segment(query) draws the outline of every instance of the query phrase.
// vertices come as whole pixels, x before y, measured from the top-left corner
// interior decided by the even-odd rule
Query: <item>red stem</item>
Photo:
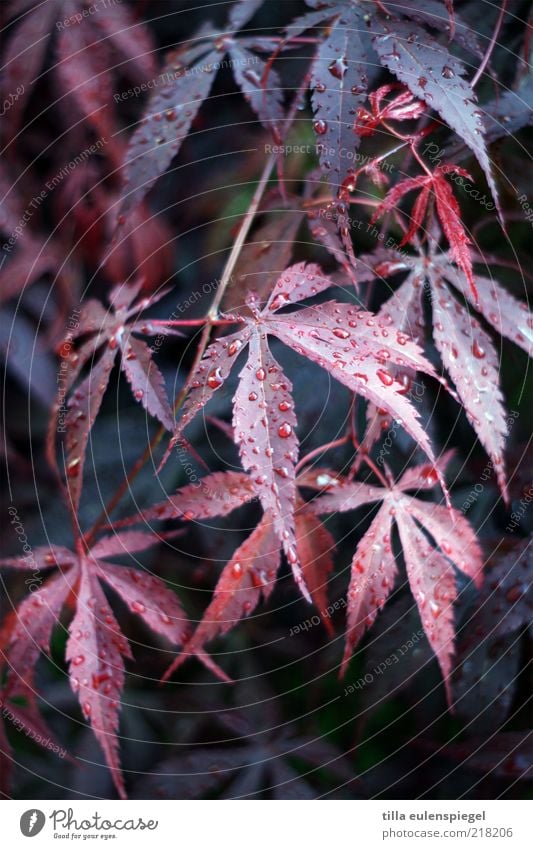
[[[493,34],[484,57],[479,67],[470,84],[473,89],[484,72],[495,46],[502,24],[508,1],[509,0],[502,0],[502,4],[500,10]]]
[[[343,437],[322,445],[313,450],[303,457],[301,458],[295,468],[296,474],[300,469],[300,468],[309,462],[313,458],[325,452],[326,451],[345,444],[349,441],[349,437],[346,435]]]
[[[244,322],[241,317],[236,316],[236,317],[229,319],[213,319],[211,320],[207,317],[197,319],[185,320],[150,320],[150,324],[160,326],[165,326],[170,327],[174,326],[193,327],[202,326],[207,323],[209,323],[213,326],[221,326]]]

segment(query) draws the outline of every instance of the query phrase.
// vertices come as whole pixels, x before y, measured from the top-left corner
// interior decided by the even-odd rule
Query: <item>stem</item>
[[[508,0],[502,0],[502,2],[500,10],[493,34],[484,57],[479,67],[470,84],[473,89],[485,70],[494,48],[502,25],[504,16],[508,2]]]
[[[350,473],[353,478],[359,468],[358,459],[365,462],[378,478],[385,488],[389,488],[389,483],[385,478],[372,459],[369,457],[367,452],[361,448],[361,444],[357,436],[357,427],[356,418],[357,406],[360,396],[354,395],[352,399],[351,411],[350,434],[350,438],[357,453],[357,457],[352,465]]]
[[[394,154],[409,144],[410,144],[409,140],[404,140],[400,144],[388,151],[382,154],[371,161],[373,165],[377,164],[383,160]],[[367,166],[363,166],[359,171],[361,171]]]
[[[380,206],[382,202],[381,200],[368,199],[358,198],[349,198],[349,204],[356,204],[376,208]]]
[[[231,280],[234,269],[247,236],[258,209],[276,159],[276,154],[271,153],[264,167],[258,184],[255,191],[250,205],[240,227],[238,235],[234,243],[226,264],[221,280],[208,314],[209,321],[217,320],[218,309],[223,298],[226,289]]]
[[[380,481],[385,488],[389,488],[389,483],[374,462],[369,456],[367,452],[361,448],[361,444],[357,436],[356,413],[356,406],[358,399],[358,397],[354,395],[352,402],[351,430],[350,437],[357,454],[369,467]],[[354,463],[352,467],[352,472],[354,475],[357,470]]]
[[[187,396],[193,377],[208,345],[212,326],[236,322],[217,318],[219,308],[241,251],[258,209],[276,160],[276,155],[271,153],[265,165],[248,210],[240,226],[239,232],[225,266],[220,283],[206,318],[198,323],[204,325],[198,347],[186,381],[174,403],[174,413],[178,411]],[[151,457],[154,450],[161,441],[166,432],[165,428],[161,427],[127,476],[103,510],[86,536],[87,545],[92,542],[101,526],[106,523],[109,515],[116,507],[141,470]],[[301,96],[302,85],[298,90],[285,121],[290,126],[294,119]],[[165,322],[170,327],[172,322]],[[191,321],[188,326],[194,326]]]
[[[366,451],[362,450],[358,439],[354,436],[353,440],[354,442],[354,446],[360,454],[362,460],[366,463],[382,484],[384,488],[388,489],[390,485],[388,481],[374,461],[370,457]]]
[[[219,319],[209,319],[209,317],[187,320],[150,320],[150,324],[158,326],[172,327],[175,326],[193,327],[202,326],[208,321],[212,326],[224,326],[242,322],[242,318],[236,316],[235,318]]]
[[[302,458],[299,461],[295,468],[296,473],[313,458],[325,452],[326,451],[345,444],[349,441],[349,437],[346,435],[338,439],[320,446],[310,452]]]
[[[171,326],[188,324],[192,326],[204,325],[194,360],[184,385],[179,393],[174,405],[174,413],[178,411],[187,396],[192,379],[208,345],[212,326],[236,322],[217,318],[218,309],[230,280],[241,250],[259,206],[274,164],[276,155],[270,153],[248,210],[241,224],[239,232],[225,266],[220,283],[207,316],[203,319],[188,322],[170,321],[152,322]],[[103,510],[85,537],[86,544],[90,546],[94,540],[99,529],[107,522],[109,517],[151,456],[167,431],[162,426],[152,439],[147,447]]]
[[[396,138],[403,141],[409,145],[411,152],[427,175],[431,177],[432,173],[428,168],[420,155],[416,149],[416,146],[418,139],[411,137],[407,137],[396,130],[384,121],[383,120],[382,126]]]
[[[312,37],[306,37],[300,36],[284,38],[272,36],[270,39],[273,43],[279,43],[283,45],[291,43],[310,44],[316,44],[320,43],[320,39]]]

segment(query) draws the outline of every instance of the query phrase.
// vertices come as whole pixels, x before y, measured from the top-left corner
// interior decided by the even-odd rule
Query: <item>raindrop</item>
[[[394,383],[394,379],[391,374],[387,371],[383,369],[377,369],[377,375],[380,380],[384,386],[390,386]]]
[[[345,339],[349,338],[350,335],[348,331],[344,330],[341,328],[334,328],[332,332],[337,338],[341,339]]]
[[[482,359],[485,357],[486,353],[483,347],[479,344],[477,340],[474,340],[472,347],[472,352],[474,356],[478,359]]]
[[[67,466],[67,476],[70,478],[74,478],[78,476],[80,469],[80,463],[81,459],[80,457],[76,457],[69,462]]]
[[[278,431],[278,435],[282,438],[287,438],[291,436],[292,432],[292,426],[287,422],[285,422],[279,426]]]
[[[207,383],[210,388],[214,390],[218,389],[223,383],[223,380],[220,368],[217,368],[211,371],[207,379]]]
[[[441,608],[440,607],[435,601],[431,600],[430,599],[429,605],[431,613],[434,618],[438,618],[441,612]]]
[[[348,68],[345,57],[339,57],[332,62],[328,67],[329,72],[337,79],[342,80]]]

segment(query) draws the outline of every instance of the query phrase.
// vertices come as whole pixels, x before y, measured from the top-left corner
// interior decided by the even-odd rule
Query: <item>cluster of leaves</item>
[[[24,194],[39,182],[39,172],[21,168],[19,194],[8,188],[7,162],[19,167],[17,145],[25,143],[40,69],[61,94],[57,106],[73,150],[98,140],[103,151],[68,174],[61,185],[51,237],[30,220],[4,258],[5,300],[22,298],[29,287],[51,273],[60,311],[48,337],[54,343],[77,294],[83,301],[79,321],[57,350],[65,366],[61,390],[51,411],[46,452],[75,529],[72,550],[53,544],[34,548],[33,563],[56,571],[8,617],[2,638],[7,700],[26,699],[24,723],[37,727],[34,670],[66,608],[72,612],[66,651],[71,686],[103,750],[119,795],[126,796],[118,752],[119,708],[130,648],[103,590],[104,584],[154,631],[182,650],[163,677],[167,678],[192,655],[225,681],[231,680],[205,648],[270,597],[285,556],[299,592],[324,615],[336,541],[324,517],[379,503],[368,529],[358,540],[350,567],[343,674],[366,630],[373,625],[404,567],[429,648],[438,661],[449,705],[467,702],[455,685],[471,660],[467,624],[455,653],[458,572],[481,590],[472,618],[476,629],[487,629],[494,592],[503,616],[506,603],[513,608],[497,637],[522,629],[528,609],[526,581],[522,579],[518,598],[504,563],[484,581],[482,549],[468,520],[452,504],[444,473],[448,462],[414,404],[413,383],[422,374],[429,391],[458,400],[494,467],[503,499],[510,497],[504,458],[508,426],[499,380],[499,355],[487,325],[531,355],[533,318],[526,304],[474,269],[478,258],[449,177],[473,178],[456,160],[431,167],[419,150],[429,132],[447,131],[474,155],[502,217],[488,152],[484,116],[499,115],[497,101],[480,108],[461,53],[478,61],[485,54],[469,26],[447,2],[306,2],[311,9],[275,35],[244,35],[263,0],[243,0],[232,5],[225,27],[204,23],[195,36],[158,62],[149,30],[124,3],[106,7],[104,15],[85,15],[83,1],[31,3],[13,0],[7,13],[9,28],[1,86],[7,95],[19,79],[24,92],[5,116],[6,144],[0,226],[7,239],[24,217]],[[149,193],[180,151],[227,57],[237,86],[264,132],[281,150],[308,89],[320,171],[301,174],[310,181],[300,197],[289,197],[282,159],[269,161],[262,188],[277,163],[279,199],[296,205],[295,224],[262,224],[240,254],[240,292],[227,288],[234,266],[228,265],[204,327],[193,366],[177,399],[169,399],[164,377],[143,337],[180,337],[188,322],[140,317],[173,289],[162,285],[172,268],[167,223],[150,214]],[[215,421],[237,446],[243,471],[217,471],[112,524],[113,533],[100,536],[108,515],[83,531],[80,513],[90,438],[117,360],[135,399],[170,439],[164,459],[170,465],[177,445],[197,454],[184,435],[199,413],[236,378],[231,423]],[[114,564],[113,557],[147,551],[162,535],[130,527],[177,519],[186,524],[227,515],[256,499],[262,510],[261,519],[224,566],[200,622],[193,631],[178,596],[155,574]],[[287,349],[328,373],[349,394],[355,415],[345,434],[301,458],[293,385],[281,361]],[[383,215],[398,237],[394,247],[361,253],[348,226],[350,205],[368,204],[370,227]],[[382,436],[394,423],[427,457],[394,474],[392,465],[371,458]],[[152,81],[158,72],[161,78],[131,133],[112,93],[123,84]],[[302,41],[314,47],[291,103],[275,61]],[[305,218],[316,244],[337,267],[329,272],[310,259],[291,261],[297,230]],[[379,164],[404,148],[418,174],[409,173],[391,185]],[[355,458],[348,470],[313,464],[314,458],[339,445],[351,446]],[[403,272],[405,280],[371,311],[378,283]],[[81,297],[84,265],[106,293],[106,299]],[[428,350],[425,292],[430,296],[435,351]],[[358,440],[357,398],[367,402],[364,438]],[[373,153],[363,167],[355,168],[355,153],[366,139]],[[0,564],[10,571],[28,568],[27,559],[13,556]],[[242,220],[240,249],[261,201]],[[419,190],[409,217],[401,207],[405,194]],[[516,131],[528,121],[528,109],[512,113]],[[64,438],[58,439],[57,420],[66,403]],[[368,178],[378,194],[372,199],[358,187]],[[427,500],[440,484],[445,503]],[[436,352],[455,388],[441,375]],[[365,464],[377,481],[360,478]],[[55,51],[52,69],[45,64],[48,49]],[[381,85],[382,72],[396,78]],[[276,242],[275,250],[252,247]],[[54,26],[68,16],[70,26]]]

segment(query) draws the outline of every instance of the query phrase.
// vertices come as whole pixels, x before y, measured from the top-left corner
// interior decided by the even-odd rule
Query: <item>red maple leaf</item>
[[[410,226],[401,241],[399,247],[411,242],[422,226],[431,194],[435,200],[437,214],[444,233],[449,243],[454,260],[463,271],[469,283],[473,298],[477,304],[478,295],[473,272],[473,266],[469,248],[471,242],[465,231],[461,218],[459,205],[448,182],[444,178],[445,174],[456,173],[472,180],[471,174],[457,165],[438,165],[433,174],[408,178],[400,182],[390,190],[372,217],[371,222],[375,222],[382,214],[397,207],[403,196],[414,189],[421,189],[413,207]]]
[[[124,531],[100,539],[86,553],[74,553],[65,548],[50,545],[33,550],[34,562],[39,569],[58,567],[59,571],[46,580],[40,588],[23,600],[18,607],[6,654],[10,673],[6,690],[9,695],[16,691],[22,681],[27,688],[32,685],[34,668],[42,652],[49,653],[51,635],[67,602],[75,604],[75,613],[70,626],[65,655],[69,663],[71,688],[77,693],[85,718],[89,721],[104,753],[119,795],[126,796],[118,754],[119,705],[125,677],[124,658],[132,659],[131,651],[102,589],[103,582],[124,600],[131,611],[139,615],[150,628],[168,639],[172,645],[183,643],[188,633],[188,621],[176,595],[157,577],[149,572],[117,566],[109,562],[109,557],[140,552],[154,545],[160,539],[156,534],[137,531]],[[0,567],[28,570],[28,561],[22,557],[0,560]]]
[[[469,524],[459,511],[419,499],[407,494],[407,490],[432,488],[439,480],[435,466],[420,466],[407,471],[406,476],[387,489],[347,480],[311,503],[310,508],[315,514],[349,511],[374,502],[383,502],[370,527],[359,543],[353,557],[348,602],[346,648],[340,673],[344,673],[354,649],[367,629],[372,625],[392,590],[397,576],[396,558],[393,552],[391,537],[393,522],[398,528],[410,587],[418,607],[425,632],[441,667],[448,699],[451,704],[450,674],[454,643],[453,603],[457,595],[452,564],[480,584],[482,577],[482,560],[480,547]]]
[[[405,392],[404,384],[397,382],[390,367],[407,366],[434,376],[435,370],[405,333],[396,333],[370,313],[349,304],[331,302],[281,315],[279,310],[322,292],[332,285],[332,281],[317,266],[300,263],[289,268],[281,275],[263,309],[251,298],[248,303],[251,317],[239,316],[244,329],[211,343],[193,376],[192,387],[185,404],[174,443],[180,438],[182,432],[227,379],[239,354],[248,345],[248,358],[241,372],[238,388],[234,398],[233,425],[244,468],[248,471],[264,510],[270,513],[280,540],[303,594],[308,595],[299,566],[294,533],[294,518],[296,493],[295,474],[298,446],[295,415],[290,382],[269,350],[268,336],[273,335],[300,354],[324,368],[350,389],[390,412],[433,460],[431,445]]]

